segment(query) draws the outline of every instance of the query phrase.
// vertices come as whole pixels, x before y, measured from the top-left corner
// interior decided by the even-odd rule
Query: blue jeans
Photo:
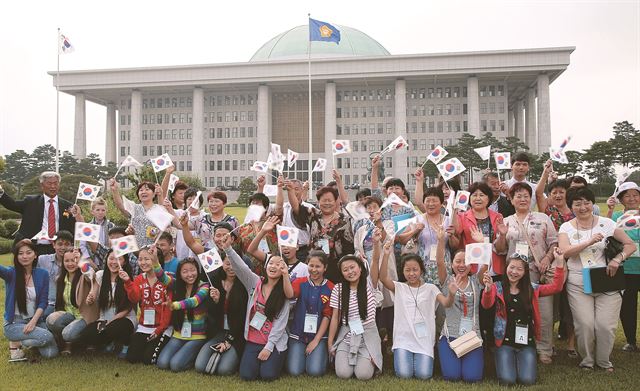
[[[186,370],[192,367],[199,352],[202,347],[206,342],[206,339],[196,340],[183,340],[178,338],[172,337],[162,350],[157,360],[157,366],[161,369],[169,369],[174,372],[178,372]]]
[[[454,381],[462,380],[466,382],[477,382],[482,380],[484,359],[483,354],[483,348],[480,347],[468,353],[462,357],[458,358],[447,342],[446,337],[442,336],[438,342],[438,351],[442,375],[445,380]],[[450,341],[455,340],[451,336]]]
[[[216,369],[215,374],[220,375],[231,375],[236,371],[239,363],[239,358],[238,353],[235,347],[231,346],[231,348],[225,351],[220,358]],[[205,372],[206,366],[214,351],[210,348],[224,341],[224,338],[214,337],[203,345],[199,352],[195,361],[195,368],[196,372],[203,373]]]
[[[62,311],[56,311],[47,317],[46,323],[49,330],[55,335],[62,338],[63,342],[74,342],[78,340],[82,332],[88,324],[81,318],[76,319],[72,314]]]
[[[43,358],[51,358],[58,355],[58,348],[53,334],[47,329],[43,320],[39,321],[34,329],[29,334],[25,334],[23,331],[24,326],[28,323],[28,319],[20,319],[16,318],[13,323],[8,323],[4,325],[4,336],[10,341],[21,342],[24,347],[36,347]]]
[[[496,372],[498,379],[501,384],[515,384],[517,380],[519,384],[529,385],[535,384],[536,380],[537,364],[536,347],[529,346],[525,346],[518,348],[506,345],[502,345],[496,349],[495,354]]]
[[[322,339],[313,351],[308,356],[306,353],[307,344],[291,337],[288,344],[287,363],[287,369],[289,373],[294,376],[302,375],[306,372],[310,376],[323,376],[326,371],[328,358],[327,343],[327,339]]]
[[[401,378],[410,378],[415,377],[419,379],[428,379],[432,377],[433,371],[433,357],[424,354],[414,353],[404,349],[395,348],[393,351],[395,375]]]
[[[275,347],[266,361],[257,360],[259,353],[264,349],[265,345],[257,344],[251,342],[247,342],[241,359],[239,373],[242,380],[256,380],[258,377],[262,380],[268,381],[277,379],[281,375],[282,365],[284,360],[285,352],[279,352]]]

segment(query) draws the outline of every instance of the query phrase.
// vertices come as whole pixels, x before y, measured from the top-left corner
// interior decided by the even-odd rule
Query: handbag
[[[445,332],[445,336],[450,347],[454,352],[459,359],[468,353],[482,346],[483,343],[481,338],[478,337],[477,333],[473,330],[469,331],[461,336],[460,336],[452,341],[449,341],[449,336],[447,323],[445,318],[443,329]],[[475,305],[475,300],[476,294],[475,287],[471,281],[468,282],[472,285],[474,305]],[[475,309],[473,315],[473,325],[475,325]]]
[[[623,250],[624,245],[618,240],[614,236],[610,236],[606,239],[606,243],[604,251],[605,258],[607,262],[614,258],[616,255],[620,254]]]
[[[214,349],[215,344],[209,347],[213,350],[213,353],[209,359],[205,368],[205,373],[212,375],[214,375],[217,369],[217,367],[221,358],[221,354],[218,350]]]

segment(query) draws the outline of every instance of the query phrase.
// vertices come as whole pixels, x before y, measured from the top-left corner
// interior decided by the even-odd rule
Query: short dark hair
[[[437,187],[428,187],[424,193],[423,200],[431,196],[439,198],[440,202],[444,204],[444,194],[441,188]]]
[[[168,242],[171,246],[173,243],[173,236],[168,232],[162,232],[158,240],[164,240]]]
[[[372,189],[367,188],[363,188],[356,193],[356,200],[358,199],[367,197],[372,195],[371,190]]]
[[[316,199],[318,200],[324,195],[327,193],[331,193],[334,197],[334,200],[338,200],[339,196],[338,190],[336,188],[329,186],[323,186],[316,191]]]
[[[422,258],[418,255],[414,253],[408,253],[403,255],[402,255],[401,259],[400,270],[402,271],[404,268],[407,262],[412,261],[413,261],[417,262],[421,271],[421,274],[424,274],[426,271]]]
[[[546,191],[550,192],[557,188],[562,188],[566,190],[568,190],[570,186],[568,181],[564,179],[557,179],[549,184]]]
[[[461,190],[461,186],[459,182],[454,180],[449,180],[451,181],[443,181],[436,186],[442,191],[443,187],[447,187],[451,189],[451,191],[456,192]]]
[[[485,182],[487,182],[489,178],[500,179],[498,174],[495,172],[491,171],[486,173],[482,176],[482,181]]]
[[[268,209],[270,202],[268,197],[263,193],[253,193],[249,198],[248,203],[249,205],[253,203],[255,201],[260,201],[265,209]]]
[[[385,182],[384,188],[387,189],[392,186],[396,186],[401,187],[404,191],[405,189],[405,185],[403,181],[401,179],[397,178],[391,178]]]
[[[379,197],[373,196],[367,196],[364,201],[364,205],[365,207],[372,203],[376,203],[380,208],[382,205],[382,201]]]
[[[589,184],[585,178],[581,176],[576,176],[578,175],[571,177],[569,181],[569,185],[570,185],[575,182],[575,183],[579,183],[585,186],[588,186]]]
[[[233,238],[234,236],[235,238],[237,231],[234,232],[231,224],[225,221],[217,222],[213,229],[214,234],[219,229],[225,229],[229,231]]]
[[[53,242],[56,242],[60,240],[69,241],[67,242],[73,243],[74,241],[74,235],[70,232],[66,230],[59,230],[56,234],[56,240]]]
[[[531,198],[533,196],[533,192],[532,188],[528,183],[524,182],[517,182],[513,184],[509,190],[509,194],[512,200],[514,197],[515,193],[521,190],[526,190]]]
[[[520,161],[521,162],[525,162],[528,164],[530,164],[530,159],[529,155],[525,152],[517,152],[512,159],[512,163]]]
[[[185,192],[188,188],[189,187],[185,182],[178,180],[175,184],[174,189],[172,192],[172,193],[174,196],[176,192],[180,190],[185,190]]]
[[[587,187],[579,188],[570,190],[567,194],[567,204],[571,207],[573,206],[573,202],[577,200],[584,200],[589,201],[595,204],[595,194]]]
[[[494,197],[493,191],[491,189],[485,182],[473,182],[469,187],[467,191],[471,194],[472,194],[479,190],[480,191],[484,194],[488,196],[489,200],[487,207],[493,203]]]
[[[127,235],[125,227],[117,226],[115,226],[108,231],[108,235],[111,235],[120,234],[124,236],[126,236]]]
[[[191,206],[190,205],[186,205],[186,200],[191,197],[196,197],[198,192],[197,188],[190,187],[185,191],[184,196],[184,200],[185,204],[184,205],[184,209],[186,209]],[[198,198],[200,206],[201,204],[202,206],[203,200],[202,193]]]
[[[156,184],[153,183],[149,181],[144,181],[140,183],[139,183],[136,189],[136,196],[139,200],[139,196],[138,194],[140,190],[142,187],[146,187],[150,189],[154,194],[153,198],[155,199],[156,196],[155,193]]]
[[[207,201],[209,201],[213,198],[217,199],[223,202],[223,204],[226,204],[227,202],[227,197],[225,193],[221,191],[213,191],[207,195]]]

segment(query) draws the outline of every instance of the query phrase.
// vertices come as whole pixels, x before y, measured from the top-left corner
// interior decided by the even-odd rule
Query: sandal
[[[577,350],[571,349],[569,350],[568,351],[568,357],[573,358],[577,358],[578,356],[577,352],[575,351]]]
[[[551,356],[544,354],[540,354],[539,357],[539,361],[543,364],[550,364],[552,363],[552,359]]]

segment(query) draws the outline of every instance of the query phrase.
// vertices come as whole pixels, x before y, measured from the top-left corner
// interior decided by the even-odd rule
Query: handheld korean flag
[[[433,162],[434,164],[438,164],[444,157],[448,155],[448,153],[442,146],[438,145],[431,153],[427,158],[428,160]]]
[[[49,237],[47,231],[43,229],[31,238],[31,240],[37,240],[35,241],[45,240],[54,241],[57,237],[57,235],[52,236],[54,237]]]
[[[458,209],[463,210],[467,210],[469,206],[469,202],[470,194],[468,191],[465,191],[461,190],[456,193],[455,204],[455,208]]]
[[[281,151],[281,147],[279,144],[271,143],[271,153],[274,159],[278,159],[282,154]]]
[[[156,206],[148,210],[145,214],[148,219],[161,231],[163,231],[167,229],[173,220],[173,216],[161,207]]]
[[[267,173],[269,168],[267,163],[265,162],[259,161],[255,161],[250,169],[252,171]]]
[[[196,210],[199,210],[201,205],[200,204],[200,198],[202,194],[202,192],[201,191],[197,191],[197,193],[194,199],[190,205],[189,208]]]
[[[616,186],[616,187],[620,187],[626,180],[630,175],[631,173],[631,171],[627,169],[623,169],[623,171],[619,174],[617,175]]]
[[[617,224],[617,228],[621,228],[626,231],[632,230],[640,228],[640,216],[636,215],[634,216],[630,216],[620,220]]]
[[[394,223],[394,229],[396,234],[400,233],[407,227],[412,224],[414,224],[418,221],[416,216],[411,217],[412,214],[406,214],[404,215],[396,216],[392,218],[392,219]]]
[[[559,149],[557,150],[552,147],[549,148],[550,158],[551,160],[562,164],[568,164],[569,162],[567,157],[563,149]]]
[[[82,274],[87,275],[91,275],[91,272],[93,272],[93,270],[90,263],[87,259],[81,259],[78,264],[78,266]]]
[[[179,177],[177,175],[171,174],[170,177],[168,186],[168,190],[172,192],[175,190],[175,186],[178,181],[179,181]]]
[[[125,236],[120,238],[110,240],[115,257],[119,257],[129,253],[134,252],[139,250],[139,248],[134,235]]]
[[[291,247],[297,247],[298,239],[298,229],[293,227],[289,227],[278,225],[277,228],[278,243],[280,246]]]
[[[100,186],[93,185],[81,182],[79,184],[76,200],[77,199],[92,201],[96,199],[100,190]]]
[[[296,152],[289,149],[288,150],[287,159],[289,168],[293,167],[299,157],[299,154]]]
[[[455,195],[453,191],[450,191],[450,192],[449,196],[447,200],[447,204],[445,210],[446,215],[453,218],[454,212]]]
[[[393,204],[398,205],[400,205],[406,207],[411,207],[401,199],[395,193],[391,193],[382,204],[381,209]]]
[[[267,196],[267,197],[276,196],[277,196],[278,186],[276,185],[272,185],[266,184],[268,185],[264,185],[263,192],[263,194]]]
[[[130,155],[128,155],[122,162],[118,168],[114,176],[114,178],[116,178],[118,174],[123,167],[134,167],[138,168],[139,167],[143,167],[143,164],[140,163],[134,158]]]
[[[315,165],[313,169],[313,172],[324,172],[326,168],[327,162],[327,160],[323,158],[318,158]]]
[[[337,155],[344,154],[352,152],[352,150],[350,144],[350,140],[332,140],[332,151],[333,155]]]
[[[275,171],[282,172],[284,169],[284,156],[280,154],[278,155],[274,155],[271,151],[268,156],[267,163],[268,168]]]
[[[222,266],[223,262],[218,252],[217,248],[214,248],[206,252],[198,255],[198,258],[205,272],[208,273],[217,269]]]
[[[351,217],[353,221],[356,221],[364,219],[369,219],[370,217],[369,213],[367,212],[365,207],[358,201],[354,201],[348,203],[345,207],[346,210]]]
[[[486,147],[475,148],[474,151],[482,160],[490,160],[490,154],[491,146],[484,146]]]
[[[401,136],[399,136],[391,142],[386,148],[381,151],[381,155],[403,148],[407,148],[408,144],[405,139]]]
[[[570,141],[572,137],[570,136],[566,138],[561,142],[559,149],[561,151],[565,149],[567,145]]]
[[[75,240],[81,241],[85,241],[98,243],[100,240],[102,227],[99,225],[80,222],[75,222]]]
[[[246,224],[250,224],[248,223],[259,221],[262,217],[266,210],[263,206],[259,205],[250,205],[247,210],[247,212],[243,223]]]
[[[494,153],[494,159],[496,163],[496,167],[498,170],[503,169],[511,169],[511,161],[510,152],[498,152]]]
[[[165,169],[174,165],[171,159],[168,154],[165,153],[156,158],[152,159],[151,160],[152,165],[155,173],[165,170]]]
[[[437,167],[444,180],[446,181],[458,175],[466,170],[463,164],[456,158],[451,158],[442,163],[438,164]]]
[[[467,244],[465,248],[465,265],[473,264],[484,265],[489,265],[491,261],[492,257],[492,243],[473,243],[471,244]]]

